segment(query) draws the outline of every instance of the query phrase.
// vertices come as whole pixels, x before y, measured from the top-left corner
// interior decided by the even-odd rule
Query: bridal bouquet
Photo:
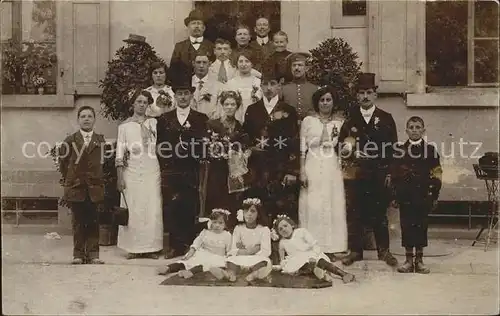
[[[172,108],[173,102],[173,101],[170,95],[163,90],[158,91],[159,95],[157,98],[156,103],[159,107],[163,107],[168,109]]]
[[[229,157],[228,153],[231,146],[231,142],[229,136],[222,136],[214,131],[208,130],[208,137],[203,137],[203,141],[207,149],[207,155],[205,160],[213,161],[214,160],[227,160]]]

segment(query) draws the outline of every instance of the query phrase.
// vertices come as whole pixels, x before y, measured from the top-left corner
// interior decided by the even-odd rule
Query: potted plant
[[[44,89],[45,85],[47,82],[47,80],[42,77],[35,77],[33,81],[33,84],[35,88],[39,95],[40,95],[44,94]]]
[[[24,93],[29,89],[33,88],[37,89],[34,84],[37,79],[41,77],[45,80],[41,86],[45,87],[47,80],[52,78],[46,78],[45,73],[47,69],[54,69],[57,65],[57,57],[54,43],[38,43],[33,41],[19,42],[10,39],[3,47],[2,71],[3,81],[2,80],[4,94],[17,94]],[[39,93],[35,90],[30,93]]]

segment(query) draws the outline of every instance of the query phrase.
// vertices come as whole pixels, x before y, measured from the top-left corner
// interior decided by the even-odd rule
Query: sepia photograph
[[[499,45],[500,3],[495,0],[0,0],[0,79],[2,315],[496,315],[500,314],[499,190]]]

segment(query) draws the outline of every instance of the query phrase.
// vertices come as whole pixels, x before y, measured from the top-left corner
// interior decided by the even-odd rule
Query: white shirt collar
[[[81,129],[80,128],[80,132],[83,138],[84,138],[84,140],[87,135],[90,136],[90,139],[93,135],[93,130],[89,131],[91,132],[86,132]]]
[[[200,81],[202,81],[204,85],[205,84],[208,82],[208,75],[209,74],[205,75],[206,76],[200,79],[198,76],[194,75],[193,76],[192,85],[193,87],[197,87]]]
[[[263,98],[264,105],[269,114],[270,113],[276,105],[278,101],[279,97],[279,95],[277,95],[270,100],[269,100],[265,97],[263,97]]]
[[[366,115],[368,116],[369,115],[371,116],[376,108],[374,104],[370,109],[366,110],[361,107],[360,106],[360,111],[363,116]]]
[[[195,40],[197,43],[197,44],[201,44],[201,42],[202,42],[204,38],[203,36],[196,38],[192,36],[189,36],[189,38],[192,44]]]
[[[190,107],[189,106],[185,108],[183,108],[177,107],[176,110],[177,115],[184,116],[185,116],[189,115],[190,111]]]
[[[422,143],[423,139],[422,138],[418,139],[420,140],[414,141],[410,139],[408,139],[409,143],[412,145],[420,145]]]
[[[257,39],[258,43],[262,45],[263,43],[264,45],[267,44],[269,42],[269,38],[268,36],[264,37],[258,37],[257,35]]]

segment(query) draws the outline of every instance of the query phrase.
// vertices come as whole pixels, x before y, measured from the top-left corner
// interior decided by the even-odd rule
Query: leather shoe
[[[406,260],[403,265],[397,268],[397,271],[400,273],[413,273],[415,269],[413,262],[413,261],[410,260]]]
[[[424,261],[419,260],[415,260],[415,272],[417,273],[424,274],[428,274],[430,273],[430,269],[422,262]]]
[[[363,260],[363,255],[359,253],[354,252],[350,252],[352,253],[350,254],[341,260],[342,264],[346,266],[349,266],[353,264],[354,262]]]
[[[104,264],[104,261],[101,260],[97,258],[92,258],[94,259],[91,259],[87,262],[90,264]]]
[[[378,259],[386,262],[389,266],[394,267],[398,265],[398,261],[397,260],[389,251],[386,251],[378,255]]]
[[[173,249],[171,249],[165,253],[164,258],[167,259],[175,258],[183,255],[183,254]]]

